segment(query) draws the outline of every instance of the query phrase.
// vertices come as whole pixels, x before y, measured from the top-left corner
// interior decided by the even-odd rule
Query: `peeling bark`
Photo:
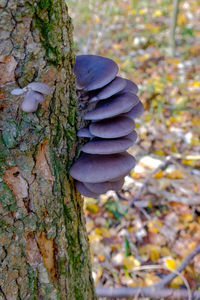
[[[72,26],[65,1],[61,0],[0,0],[0,172],[0,299],[14,300],[19,299],[96,299],[91,273],[90,257],[81,197],[75,190],[73,182],[69,176],[69,169],[76,155],[76,128],[80,122],[78,114],[77,100],[75,92],[75,79],[73,73],[74,57],[72,47]],[[45,98],[45,102],[40,104],[36,113],[25,113],[19,108],[23,97],[10,95],[13,88],[22,88],[32,81],[46,82],[52,89],[52,94]]]

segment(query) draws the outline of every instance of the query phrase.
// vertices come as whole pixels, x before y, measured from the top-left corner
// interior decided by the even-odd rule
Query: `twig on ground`
[[[200,244],[198,244],[196,248],[184,259],[182,263],[176,270],[176,271],[180,273],[187,265],[196,255],[200,253]],[[175,273],[171,273],[168,275],[158,283],[153,286],[157,287],[163,287],[165,286],[174,279],[177,275]]]
[[[200,203],[200,197],[198,196],[190,198],[182,196],[178,196],[169,192],[165,191],[162,191],[162,195],[171,202],[177,202],[183,204],[192,206],[199,205]]]
[[[186,289],[180,289],[160,288],[160,289],[153,287],[132,288],[121,287],[119,288],[103,288],[99,287],[95,289],[98,296],[110,298],[132,298],[135,296],[148,297],[155,299],[159,299],[166,298],[170,297],[170,299],[188,299],[188,293]],[[200,299],[200,291],[193,291],[192,294],[192,299],[195,300]]]
[[[176,299],[194,299],[192,300],[200,299],[200,291],[188,291],[188,285],[187,289],[177,289],[163,288],[168,284],[178,275],[197,254],[200,253],[200,244],[198,244],[196,248],[183,260],[182,264],[178,267],[176,271],[168,275],[158,283],[152,286],[147,287],[135,288],[126,287],[114,288],[106,288],[100,287],[96,289],[97,295],[102,297],[115,298],[125,298],[134,297],[137,295],[149,297],[153,297],[154,299],[158,299],[170,297]],[[143,266],[136,269],[148,268],[152,268],[154,266]],[[164,267],[162,266],[155,266],[158,267]]]

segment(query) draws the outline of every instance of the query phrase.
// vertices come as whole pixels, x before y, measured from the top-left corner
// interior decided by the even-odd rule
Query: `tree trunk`
[[[72,26],[64,0],[0,0],[0,133],[0,299],[12,300],[17,299],[96,299],[91,274],[90,256],[83,212],[83,202],[80,195],[76,193],[72,180],[69,176],[69,169],[76,154],[76,127],[79,122],[73,70],[74,56],[72,49]],[[52,92],[39,107],[36,113],[24,113],[20,107],[22,96],[12,96],[11,91],[15,88],[21,88],[34,81],[45,82],[52,88]]]

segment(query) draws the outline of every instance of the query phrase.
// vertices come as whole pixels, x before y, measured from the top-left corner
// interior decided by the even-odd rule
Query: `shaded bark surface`
[[[72,25],[64,0],[31,0],[27,1],[19,0],[0,0],[0,151],[0,299],[96,299],[92,282],[89,250],[81,199],[74,189],[73,181],[68,177],[68,172],[76,153],[76,125],[79,124],[73,70],[74,57],[72,47]],[[52,92],[39,107],[36,113],[25,113],[19,108],[23,97],[10,95],[13,88],[22,88],[32,81],[45,82],[52,88]]]

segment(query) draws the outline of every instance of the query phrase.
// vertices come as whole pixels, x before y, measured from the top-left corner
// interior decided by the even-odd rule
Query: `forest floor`
[[[174,58],[170,56],[169,41],[169,30],[172,7],[172,1],[168,0],[143,1],[119,0],[114,1],[92,0],[69,0],[68,4],[70,13],[75,27],[74,34],[75,45],[77,54],[95,54],[110,57],[118,63],[120,70],[120,75],[134,81],[139,87],[139,96],[145,107],[145,113],[136,121],[139,138],[136,144],[129,151],[137,158],[137,166],[126,178],[124,187],[119,193],[109,192],[98,199],[85,198],[85,210],[93,264],[93,276],[97,286],[111,287],[139,287],[151,285],[159,282],[164,275],[169,273],[164,267],[175,270],[188,255],[200,242],[200,97],[200,2],[196,0],[190,1],[180,1],[176,38],[177,45]],[[198,254],[176,278],[172,280],[169,287],[178,288],[185,288],[184,277],[188,283],[191,290],[200,290],[200,254]],[[138,267],[147,265],[161,265],[160,269],[142,270]]]

